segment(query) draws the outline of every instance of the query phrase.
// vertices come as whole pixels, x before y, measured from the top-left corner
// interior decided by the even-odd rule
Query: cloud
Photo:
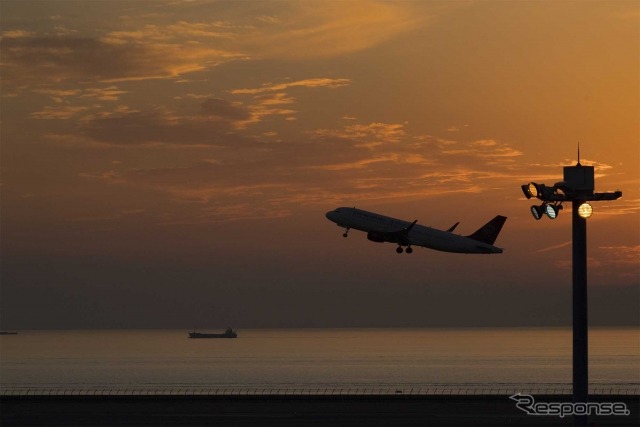
[[[451,148],[446,150],[443,154],[454,155],[465,155],[486,158],[509,158],[523,156],[522,152],[511,147],[506,144],[490,139],[485,140],[478,140],[467,143],[460,143]]]
[[[285,120],[296,120],[293,116],[298,112],[290,107],[285,108],[281,106],[295,104],[296,100],[283,91],[292,88],[337,88],[349,85],[351,81],[350,79],[314,78],[306,79],[276,84],[270,83],[258,88],[244,88],[231,90],[231,94],[236,95],[253,95],[253,102],[246,107],[250,112],[250,118],[236,124],[239,128],[243,128],[249,125],[263,121],[265,117],[272,116],[288,116]]]
[[[79,89],[70,89],[66,90],[58,89],[37,89],[32,92],[37,93],[49,95],[53,97],[59,98],[78,95],[83,91]]]
[[[255,143],[252,139],[231,132],[234,117],[243,117],[243,110],[239,109],[228,103],[221,102],[205,103],[203,107],[204,114],[189,116],[181,116],[163,109],[157,109],[143,112],[139,111],[127,111],[101,114],[83,119],[79,125],[82,135],[96,142],[113,145],[152,145],[163,144],[193,146],[218,146],[241,142],[245,143]]]
[[[220,118],[224,120],[246,120],[250,118],[250,113],[245,108],[222,99],[210,99],[205,100],[201,105],[201,114],[207,116],[211,116]]]
[[[59,89],[36,89],[32,92],[42,94],[49,95],[51,99],[56,103],[63,103],[65,98],[79,95],[83,91],[79,89],[69,89],[65,90]]]
[[[631,279],[632,283],[636,283],[640,277],[640,245],[629,246],[627,245],[619,246],[601,246],[596,249],[594,256],[589,256],[587,261],[592,275],[607,283],[615,284],[617,280]],[[571,269],[572,265],[572,260],[560,260],[555,262],[556,267],[567,270]]]
[[[59,103],[65,102],[73,98],[90,98],[105,101],[115,101],[119,100],[120,95],[128,93],[127,91],[121,90],[115,86],[110,86],[103,88],[71,89],[33,89],[32,92],[40,94],[49,95],[54,102]]]
[[[84,90],[84,94],[80,96],[87,98],[95,98],[99,100],[106,101],[115,101],[119,100],[119,96],[128,92],[123,90],[119,90],[116,86],[111,86],[104,88],[89,88]]]
[[[307,79],[290,82],[275,84],[267,84],[260,88],[240,89],[236,89],[231,91],[232,94],[256,94],[268,92],[280,92],[292,87],[320,88],[318,87],[337,88],[351,84],[351,80],[344,78],[337,79],[325,78],[310,78],[312,79]]]
[[[491,139],[487,140],[479,140],[471,142],[470,145],[473,147],[495,147],[498,143],[494,140]]]
[[[244,103],[190,93],[180,99],[200,99],[198,111],[178,114],[164,107],[157,107],[147,111],[133,110],[126,106],[120,106],[112,112],[104,111],[100,105],[68,105],[72,102],[79,103],[83,98],[110,101],[114,101],[127,92],[115,86],[102,88],[94,88],[70,90],[38,89],[33,92],[50,95],[58,105],[46,107],[42,110],[31,114],[32,119],[68,119],[85,114],[78,119],[78,128],[81,135],[91,141],[111,145],[155,145],[160,144],[183,145],[202,145],[217,146],[237,142],[248,143],[255,146],[256,140],[251,137],[245,137],[240,133],[249,125],[263,121],[267,116],[291,116],[297,112],[289,106],[296,100],[283,93],[268,93],[255,95],[250,103]]]
[[[640,245],[631,246],[625,245],[619,246],[602,246],[597,248],[597,255],[588,259],[589,267],[594,270],[594,276],[598,277],[606,284],[614,284],[618,280],[629,280],[637,285],[640,275]]]
[[[311,166],[310,169],[320,169],[330,171],[340,171],[357,169],[361,169],[369,167],[377,163],[389,162],[393,162],[398,163],[398,155],[384,155],[386,156],[375,157],[362,159],[351,162],[325,165],[319,166]]]
[[[43,83],[84,82],[113,82],[175,78],[191,73],[210,69],[231,61],[267,58],[294,58],[298,59],[319,58],[344,54],[372,47],[415,27],[418,21],[403,4],[363,1],[339,3],[324,2],[304,3],[241,4],[242,14],[234,5],[214,3],[208,5],[208,15],[227,16],[228,19],[195,22],[181,19],[171,23],[155,23],[141,12],[138,17],[120,21],[128,28],[89,34],[59,26],[38,32],[18,28],[4,31],[0,43],[0,49],[4,83],[17,86]],[[296,85],[311,87],[315,84],[323,87],[349,84],[348,79],[339,79],[329,82],[321,79],[310,80],[238,92],[254,94],[270,91],[280,91]],[[251,8],[257,8],[270,12],[256,15]]]
[[[2,34],[2,38],[5,39],[11,39],[20,38],[31,37],[35,34],[34,33],[29,31],[23,30],[11,30],[7,31],[3,31]]]
[[[39,36],[28,35],[21,37],[2,38],[0,44],[3,73],[3,79],[7,84],[22,85],[49,82],[55,83],[85,81],[96,82],[109,82],[177,77],[183,74],[206,69],[242,57],[242,55],[197,44],[179,43],[156,43],[152,40],[143,39],[107,37],[103,38],[45,35]]]
[[[48,119],[67,120],[77,116],[88,111],[92,109],[92,107],[84,106],[74,106],[63,105],[59,106],[46,106],[43,110],[31,113],[29,117],[36,119]]]
[[[468,154],[454,154],[446,152],[455,141],[439,144],[437,139],[424,141],[409,134],[404,124],[384,123],[355,124],[338,129],[318,129],[306,140],[285,140],[270,144],[253,140],[252,144],[261,144],[262,150],[251,150],[251,145],[243,142],[220,144],[213,157],[187,166],[134,169],[93,173],[84,176],[126,186],[163,192],[173,204],[191,206],[162,219],[172,223],[209,222],[229,219],[229,215],[219,215],[223,211],[229,214],[230,205],[238,208],[237,220],[250,213],[243,207],[251,206],[260,211],[280,216],[289,214],[304,205],[330,205],[351,202],[404,200],[424,198],[453,193],[477,193],[513,179],[513,173],[504,165],[487,170],[482,162],[468,162]],[[163,137],[151,138],[147,135],[122,143],[135,144],[141,140],[172,143],[176,133],[167,126],[194,126],[191,118],[173,116],[166,112],[130,114],[126,116],[148,132],[152,129]],[[216,121],[225,116],[230,127],[238,117],[231,103],[217,100],[202,106],[217,114]],[[109,123],[104,125],[104,129],[119,129],[132,135],[136,134],[128,123]],[[507,149],[506,144],[482,142],[474,145],[487,149]],[[223,135],[233,139],[233,134],[228,131]],[[239,155],[238,148],[248,149]]]
[[[212,39],[235,39],[237,29],[231,24],[220,21],[212,22],[190,22],[182,20],[172,24],[161,25],[149,24],[140,26],[134,29],[113,31],[108,33],[101,37],[101,41],[114,45],[122,45],[133,43],[149,42],[154,44],[157,43],[170,43],[183,42],[187,40],[192,41],[209,41]]]
[[[543,248],[536,251],[533,252],[535,253],[542,253],[554,250],[563,248],[572,244],[572,241],[567,241],[560,244],[558,244]]]
[[[624,198],[613,201],[607,201],[599,202],[597,206],[598,216],[603,215],[622,215],[633,214],[637,215],[640,211],[640,199],[626,199]]]
[[[253,31],[246,33],[238,40],[238,44],[255,56],[265,58],[302,59],[331,57],[368,49],[413,29],[425,21],[424,16],[417,18],[406,3],[379,2],[366,0],[355,2],[339,2],[275,3],[270,6],[274,9],[268,14],[272,19],[260,21]]]
[[[259,95],[254,98],[254,102],[246,107],[250,113],[250,117],[246,120],[236,123],[237,128],[243,128],[249,125],[263,121],[266,117],[273,116],[290,116],[286,119],[295,119],[292,117],[297,111],[291,108],[282,108],[283,105],[295,104],[295,99],[290,97],[283,93],[277,93],[273,94]]]
[[[371,123],[369,124],[356,124],[347,126],[342,129],[318,129],[313,132],[314,136],[326,138],[328,137],[357,140],[359,145],[365,147],[373,147],[385,143],[396,143],[405,138],[406,134],[403,124]]]
[[[638,272],[640,272],[640,245],[636,245],[634,246],[613,246],[599,247],[599,249],[605,251],[604,262],[611,264],[621,264],[635,266],[639,269]]]
[[[404,124],[392,123],[349,124],[341,129],[319,129],[313,132],[314,139],[326,152],[339,153],[333,156],[325,155],[316,160],[309,159],[306,169],[326,172],[325,182],[330,183],[334,179],[342,185],[360,189],[358,200],[371,197],[375,199],[424,197],[455,192],[479,192],[488,185],[500,187],[501,183],[513,180],[514,172],[510,162],[496,161],[494,167],[488,169],[484,166],[494,157],[499,159],[506,153],[515,156],[519,154],[508,145],[492,140],[482,140],[464,144],[454,141],[411,135]],[[457,144],[473,148],[463,150],[451,150]]]

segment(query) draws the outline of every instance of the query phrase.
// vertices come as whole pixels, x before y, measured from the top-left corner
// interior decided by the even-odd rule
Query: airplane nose
[[[333,222],[336,222],[337,218],[337,212],[335,211],[330,211],[326,213],[327,220],[328,219]]]

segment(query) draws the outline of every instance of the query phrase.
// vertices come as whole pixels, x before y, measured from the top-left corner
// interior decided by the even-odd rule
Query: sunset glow
[[[640,7],[635,1],[546,2],[388,1],[20,1],[1,2],[2,320],[9,327],[57,327],[178,326],[221,322],[223,327],[449,325],[566,324],[570,316],[570,206],[553,221],[534,221],[519,186],[530,181],[552,184],[562,180],[562,167],[575,164],[580,143],[583,165],[595,166],[597,191],[623,190],[623,199],[595,204],[589,223],[589,285],[600,298],[593,307],[597,323],[637,323],[640,256]],[[456,233],[468,235],[499,213],[509,218],[496,244],[505,252],[489,259],[417,250],[410,256],[397,257],[392,246],[371,244],[362,236],[341,237],[342,231],[324,218],[325,211],[349,205],[444,230],[460,220]]]

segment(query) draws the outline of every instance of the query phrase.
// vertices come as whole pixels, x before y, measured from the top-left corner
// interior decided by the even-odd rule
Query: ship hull
[[[213,334],[199,333],[193,332],[195,333],[189,333],[189,338],[237,338],[237,334],[236,333],[228,334],[227,333],[221,334]]]

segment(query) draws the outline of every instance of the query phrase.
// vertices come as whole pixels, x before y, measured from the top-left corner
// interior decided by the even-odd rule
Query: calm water
[[[239,330],[239,339],[187,339],[187,330],[22,331],[16,336],[0,336],[0,381],[4,389],[31,387],[90,388],[201,386],[205,387],[310,388],[383,387],[427,387],[438,385],[456,387],[513,385],[571,385],[571,329],[542,329],[312,329],[290,330]],[[640,331],[636,329],[592,329],[590,333],[590,385],[626,386],[640,384]]]

